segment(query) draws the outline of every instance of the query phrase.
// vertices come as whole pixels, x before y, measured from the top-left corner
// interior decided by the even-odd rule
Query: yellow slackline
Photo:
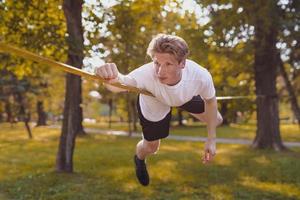
[[[49,65],[47,66],[58,68],[62,70],[70,73],[76,75],[84,77],[88,79],[99,81],[102,83],[108,84],[131,92],[139,93],[150,96],[155,96],[149,92],[145,90],[130,86],[119,83],[110,83],[104,79],[91,73],[84,71],[72,66],[59,62],[50,59],[33,53],[26,50],[22,49],[0,42],[0,51],[7,53],[15,54],[16,55],[42,64]]]
[[[240,99],[256,99],[257,96],[251,95],[253,96],[228,96],[216,97],[217,100],[225,100]]]

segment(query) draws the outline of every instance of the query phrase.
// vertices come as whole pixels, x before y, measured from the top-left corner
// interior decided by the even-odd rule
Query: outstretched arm
[[[218,124],[217,117],[218,110],[217,109],[217,102],[216,97],[214,97],[208,100],[205,100],[206,103],[207,123],[208,138],[215,138],[216,136],[216,128]]]
[[[216,153],[216,128],[218,124],[218,119],[217,102],[216,97],[213,97],[213,98],[206,100],[205,99],[206,107],[206,112],[205,110],[206,115],[206,119],[208,135],[207,142],[206,140],[205,146],[203,159],[203,163],[206,163],[210,161]]]

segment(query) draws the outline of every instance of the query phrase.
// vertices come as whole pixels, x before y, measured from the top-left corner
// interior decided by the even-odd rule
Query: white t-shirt
[[[156,97],[152,97],[141,94],[139,99],[140,103],[141,110],[143,115],[147,120],[154,121],[159,121],[163,119],[168,113],[170,111],[170,107],[177,107],[182,105],[191,100],[195,96],[199,95],[205,99],[209,99],[215,96],[215,90],[212,78],[210,74],[207,70],[196,63],[192,61],[187,59],[185,66],[182,71],[182,77],[180,81],[176,85],[172,86],[160,83],[160,82],[155,73],[155,68],[153,62],[144,65],[134,70],[127,75],[135,80],[138,88],[144,89],[152,93]]]

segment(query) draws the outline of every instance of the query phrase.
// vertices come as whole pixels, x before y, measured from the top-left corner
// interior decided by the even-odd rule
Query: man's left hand
[[[205,164],[213,160],[213,159],[216,154],[216,143],[215,139],[212,139],[208,138],[205,144],[204,150],[204,154],[202,158],[202,162]]]

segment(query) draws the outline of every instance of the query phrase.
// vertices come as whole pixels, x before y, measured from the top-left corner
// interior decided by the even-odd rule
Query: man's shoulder
[[[148,72],[152,70],[153,69],[152,65],[153,67],[153,62],[149,62],[149,63],[144,64],[140,66],[133,70],[133,71],[142,72]]]
[[[151,62],[140,66],[129,73],[128,76],[129,76],[137,81],[138,87],[144,87],[144,86],[149,84],[149,82],[153,81],[153,75],[154,73],[153,62]]]
[[[208,70],[199,64],[192,60],[188,59],[186,61],[186,66],[189,72],[195,74],[207,74],[208,72]]]
[[[142,65],[139,67],[137,68],[146,68],[144,69],[148,68],[147,69],[152,67],[153,66],[153,62],[148,62],[150,63],[146,63]]]

